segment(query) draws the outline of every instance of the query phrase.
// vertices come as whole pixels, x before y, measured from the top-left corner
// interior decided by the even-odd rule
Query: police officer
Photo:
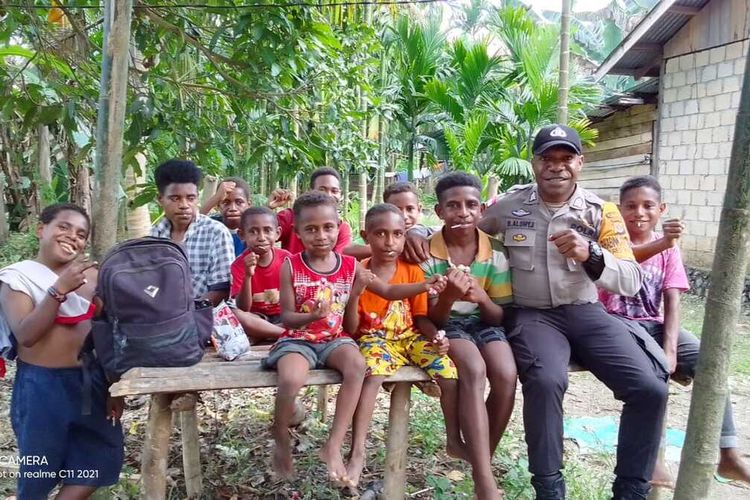
[[[667,393],[665,362],[660,350],[648,337],[606,313],[597,298],[597,286],[621,295],[634,296],[641,288],[641,271],[632,253],[623,220],[616,206],[602,200],[576,184],[583,165],[581,141],[575,130],[563,125],[551,125],[540,130],[534,139],[532,164],[536,182],[511,191],[487,209],[479,225],[482,230],[501,239],[508,249],[515,306],[506,312],[506,331],[515,357],[524,395],[523,413],[532,484],[539,499],[565,499],[565,485],[561,474],[563,450],[563,399],[568,383],[568,365],[572,359],[589,370],[613,391],[616,398],[624,403],[620,423],[613,493],[617,500],[646,498],[659,444]]]

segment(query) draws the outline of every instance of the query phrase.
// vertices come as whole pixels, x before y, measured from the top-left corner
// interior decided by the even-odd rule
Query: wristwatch
[[[605,266],[603,250],[597,242],[593,241],[589,241],[589,258],[581,264],[586,273],[592,281],[598,280],[603,272]]]
[[[64,303],[67,299],[67,295],[65,294],[60,293],[54,286],[50,286],[47,290],[47,293],[55,300],[60,303]]]
[[[589,251],[590,255],[588,260],[601,258],[603,256],[603,252],[601,246],[597,242],[593,241],[589,241]]]

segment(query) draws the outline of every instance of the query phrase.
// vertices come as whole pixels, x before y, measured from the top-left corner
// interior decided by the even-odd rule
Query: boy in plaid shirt
[[[192,161],[173,159],[158,166],[154,175],[158,191],[158,201],[164,211],[164,218],[152,227],[151,236],[170,239],[176,243],[181,244],[186,251],[192,274],[194,297],[206,297],[215,305],[228,298],[230,289],[230,267],[234,257],[234,246],[231,233],[222,223],[199,213],[198,206],[199,199],[198,188],[202,175],[201,171]]]

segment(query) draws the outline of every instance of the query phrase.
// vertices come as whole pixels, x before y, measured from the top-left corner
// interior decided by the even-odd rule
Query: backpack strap
[[[82,415],[91,415],[93,394],[92,374],[91,370],[96,369],[95,364],[96,362],[94,350],[93,335],[89,332],[79,353],[78,359],[82,362],[82,392],[81,399],[82,403],[81,412]]]

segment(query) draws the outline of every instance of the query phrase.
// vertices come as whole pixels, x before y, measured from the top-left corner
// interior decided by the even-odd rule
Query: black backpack
[[[100,265],[96,295],[103,301],[103,313],[92,322],[92,330],[88,344],[93,345],[97,359],[111,381],[117,378],[132,367],[181,367],[194,365],[201,360],[210,338],[213,321],[211,304],[206,301],[194,301],[191,272],[186,253],[181,246],[167,239],[147,237],[122,242],[113,248]]]

